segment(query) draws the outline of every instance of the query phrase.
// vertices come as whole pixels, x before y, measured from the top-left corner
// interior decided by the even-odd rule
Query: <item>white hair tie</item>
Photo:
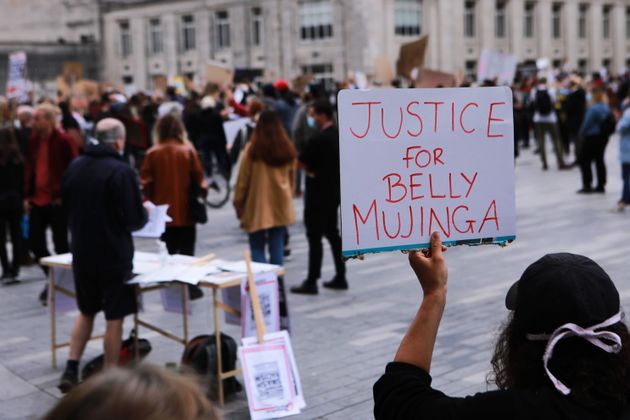
[[[596,331],[615,324],[619,322],[623,319],[623,314],[620,312],[599,324],[587,328],[583,328],[578,325],[571,323],[564,324],[557,328],[551,335],[545,334],[526,334],[527,340],[540,341],[544,341],[548,340],[543,357],[545,371],[555,388],[564,395],[570,394],[571,390],[553,375],[548,368],[548,363],[552,356],[554,348],[559,341],[565,338],[574,337],[580,337],[594,345],[609,353],[619,353],[622,347],[621,339],[619,335],[610,331]]]

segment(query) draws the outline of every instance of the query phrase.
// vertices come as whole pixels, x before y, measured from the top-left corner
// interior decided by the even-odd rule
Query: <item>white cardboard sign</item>
[[[343,255],[348,258],[367,253],[428,247],[431,232],[438,230],[446,246],[465,244],[506,243],[516,239],[516,229],[512,91],[506,87],[480,88],[342,90],[338,97]]]

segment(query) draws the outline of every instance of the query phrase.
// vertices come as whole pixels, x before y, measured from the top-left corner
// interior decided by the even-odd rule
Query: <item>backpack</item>
[[[216,399],[217,395],[217,355],[215,334],[210,335],[201,335],[196,337],[189,341],[184,350],[181,362],[182,366],[188,366],[203,378],[208,387],[207,392],[208,396],[212,399]],[[237,345],[234,339],[228,335],[221,333],[222,369],[223,373],[236,369],[237,349]],[[235,377],[223,379],[224,396],[227,396],[238,392],[242,390],[242,386]]]
[[[121,349],[119,355],[118,366],[122,367],[131,365],[135,360],[135,339],[136,333],[134,328],[131,332],[129,337],[122,342]],[[100,372],[102,370],[104,362],[104,355],[99,355],[84,366],[81,373],[82,379],[85,380],[96,373]],[[152,349],[150,342],[146,339],[140,338],[138,340],[139,354],[140,360],[144,359],[149,354]]]
[[[600,129],[602,136],[605,136],[605,138],[609,138],[616,130],[616,121],[614,116],[612,112],[609,112],[605,119],[602,121]]]
[[[551,98],[547,90],[546,89],[542,90],[539,90],[536,92],[534,104],[535,104],[535,110],[541,114],[542,116],[546,116],[550,114],[553,110],[553,106]]]

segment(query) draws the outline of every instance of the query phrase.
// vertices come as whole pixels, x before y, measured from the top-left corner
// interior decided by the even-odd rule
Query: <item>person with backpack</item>
[[[541,78],[537,87],[532,93],[533,102],[532,100],[534,114],[533,119],[536,139],[542,162],[542,169],[547,171],[548,167],[546,154],[545,141],[545,137],[548,133],[551,137],[558,165],[558,169],[562,170],[570,168],[564,162],[562,146],[558,126],[558,119],[555,110],[555,93],[548,87],[546,78]]]
[[[615,131],[615,119],[606,102],[606,92],[601,88],[594,88],[591,92],[591,101],[592,105],[588,109],[583,122],[580,128],[579,135],[582,144],[579,158],[579,162],[582,178],[582,188],[576,192],[581,194],[598,193],[604,193],[606,181],[606,167],[604,159],[604,154],[610,136]],[[592,186],[593,177],[591,168],[594,161],[597,175],[597,183],[594,189]]]

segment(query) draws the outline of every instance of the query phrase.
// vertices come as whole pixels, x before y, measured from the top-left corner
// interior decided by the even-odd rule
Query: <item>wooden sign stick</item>
[[[258,295],[253,274],[251,267],[251,258],[249,250],[245,250],[244,253],[247,272],[247,279],[254,317],[256,325],[258,344],[264,344],[264,337],[266,333],[266,329]]]
[[[189,264],[194,265],[203,265],[208,262],[215,258],[215,254],[213,253],[209,253],[209,254],[194,260]]]

